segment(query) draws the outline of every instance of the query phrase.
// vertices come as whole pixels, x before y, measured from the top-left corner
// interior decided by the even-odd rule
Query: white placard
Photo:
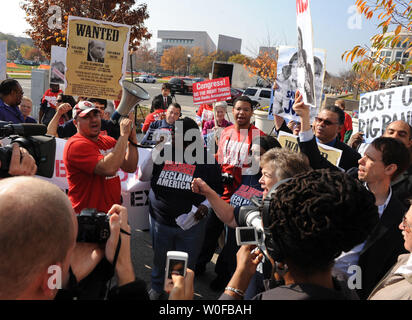
[[[360,95],[359,110],[359,131],[363,132],[366,143],[370,143],[375,139],[383,135],[387,127],[392,121],[403,120],[412,125],[412,86],[404,86],[395,88],[372,92],[365,93]]]

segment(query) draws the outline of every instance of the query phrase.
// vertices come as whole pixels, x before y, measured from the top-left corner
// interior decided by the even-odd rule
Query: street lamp
[[[189,77],[190,73],[190,66],[191,56],[189,53],[187,56],[187,74]]]

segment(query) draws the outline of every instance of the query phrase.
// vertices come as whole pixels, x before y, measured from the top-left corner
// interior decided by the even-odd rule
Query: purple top
[[[26,120],[25,118],[25,123],[37,123],[37,121],[33,118],[29,116],[27,116]]]
[[[204,123],[202,132],[204,136],[207,135],[208,131],[208,130],[212,130],[215,126],[215,124],[214,120],[212,120]],[[233,124],[225,119],[223,119],[222,123],[219,127],[225,128],[229,126],[233,125]]]
[[[18,107],[12,107],[5,104],[1,98],[0,101],[0,121],[12,122],[13,124],[25,123],[23,115],[19,109]]]

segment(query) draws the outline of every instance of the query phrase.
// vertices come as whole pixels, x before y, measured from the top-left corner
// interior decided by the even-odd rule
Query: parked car
[[[243,92],[243,90],[232,88],[231,89],[231,99],[229,100],[227,100],[227,102],[229,105],[233,105],[234,101],[239,97],[242,96]]]
[[[141,75],[135,78],[135,82],[152,83],[156,83],[156,78],[152,77],[154,76],[148,75]]]
[[[259,103],[261,107],[263,107],[270,106],[271,94],[272,90],[271,89],[256,87],[248,87],[243,94],[243,96],[248,96],[250,99]]]
[[[187,92],[192,92],[192,87],[193,83],[191,78],[172,78],[169,81],[170,86],[171,84],[171,91],[172,93],[179,92],[185,94],[189,93]]]
[[[203,78],[193,78],[192,81],[193,83],[202,82],[206,80]]]

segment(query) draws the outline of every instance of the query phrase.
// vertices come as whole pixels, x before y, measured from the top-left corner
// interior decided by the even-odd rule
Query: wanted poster
[[[128,47],[130,35],[130,26],[85,18],[69,16],[68,25],[68,37],[66,67],[66,74],[67,86],[64,94],[97,98],[112,100],[116,100],[121,89],[122,91],[121,82],[124,78],[128,53]]]

